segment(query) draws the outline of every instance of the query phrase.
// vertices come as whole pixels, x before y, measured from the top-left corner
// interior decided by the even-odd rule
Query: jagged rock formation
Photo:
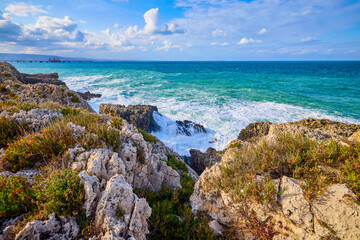
[[[130,123],[144,131],[149,132],[156,131],[160,129],[160,128],[155,121],[153,117],[153,113],[158,111],[157,106],[145,105],[129,105],[129,106],[109,104],[101,104],[99,108],[99,114],[106,114],[114,116],[118,116],[126,120]]]
[[[97,94],[91,93],[88,91],[84,92],[86,93],[82,93],[78,92],[78,93],[81,97],[87,101],[91,100],[93,98],[101,98],[102,95],[101,94]]]
[[[294,136],[299,133],[319,142],[332,138],[342,144],[349,140],[354,140],[360,129],[360,125],[339,123],[327,120],[307,119],[296,122],[273,124],[264,122],[251,124],[238,135],[241,140],[237,140],[230,143],[221,161],[203,172],[195,186],[194,192],[191,197],[191,203],[194,212],[207,211],[213,219],[226,226],[237,226],[237,237],[241,239],[252,239],[257,237],[267,239],[360,239],[360,206],[356,195],[344,184],[333,184],[328,186],[324,192],[312,201],[305,197],[304,191],[305,181],[292,178],[284,175],[279,178],[271,178],[276,192],[273,197],[274,201],[262,204],[251,200],[238,201],[239,196],[234,196],[232,190],[226,192],[221,188],[213,188],[214,182],[220,182],[224,175],[223,169],[230,165],[239,158],[239,149],[248,146],[257,145],[264,140],[272,142],[277,134],[289,133]],[[257,175],[255,180],[262,186],[266,185],[265,178],[261,175]],[[318,165],[326,171],[338,171],[330,168]],[[256,189],[241,190],[239,188],[236,192],[256,191]]]
[[[190,157],[186,157],[186,155],[184,158],[188,165],[193,169],[200,175],[207,167],[212,167],[215,163],[220,162],[221,158],[226,150],[218,151],[217,151],[213,148],[208,148],[206,152],[204,153],[196,149],[192,149],[188,152],[190,152]]]
[[[194,134],[199,133],[205,133],[207,132],[205,128],[201,125],[188,120],[181,121],[177,120],[179,121],[176,121],[177,127],[177,134],[191,136]]]

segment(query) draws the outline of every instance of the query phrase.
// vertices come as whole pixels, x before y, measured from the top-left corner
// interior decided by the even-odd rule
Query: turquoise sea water
[[[43,73],[58,72],[61,79],[65,81],[70,88],[79,91],[89,91],[103,94],[102,98],[92,100],[90,103],[96,111],[100,103],[135,104],[150,104],[158,106],[160,112],[163,116],[155,116],[156,120],[162,128],[160,132],[152,133],[181,154],[188,154],[188,149],[195,148],[203,150],[211,146],[219,149],[224,148],[229,141],[235,139],[241,129],[251,122],[260,121],[282,122],[293,121],[308,117],[325,118],[351,123],[360,123],[360,62],[93,62],[91,63],[12,63],[20,72],[31,73]],[[177,135],[174,120],[186,120],[190,120],[203,124],[208,130],[208,134],[196,134],[191,137]],[[216,143],[208,143],[216,139]]]

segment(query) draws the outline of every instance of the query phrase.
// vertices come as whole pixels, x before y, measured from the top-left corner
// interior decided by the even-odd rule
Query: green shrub
[[[80,103],[80,99],[78,97],[74,96],[71,98],[71,101],[74,103]]]
[[[167,162],[166,160],[167,165],[171,167],[175,170],[180,171],[187,174],[188,173],[188,169],[186,164],[184,162],[176,160],[175,156],[173,155],[168,154],[166,155],[168,159]]]
[[[16,171],[23,168],[28,167],[32,167],[37,162],[45,159],[50,159],[63,153],[69,148],[75,146],[76,140],[73,134],[73,130],[64,123],[62,122],[52,124],[47,127],[42,129],[40,133],[34,133],[11,143],[6,151],[3,157],[3,162],[10,165],[11,170]]]
[[[12,75],[10,74],[11,73],[5,72],[1,74],[6,77],[11,78]]]
[[[32,201],[32,193],[29,182],[25,177],[21,176],[13,176],[8,178],[0,177],[0,223],[2,219],[13,217],[26,212],[30,210],[33,206]]]
[[[39,108],[37,105],[29,103],[23,103],[19,104],[18,108],[21,110],[27,111],[31,111],[30,110]]]
[[[138,128],[139,133],[141,133],[142,134],[145,141],[151,143],[155,143],[157,142],[156,137]]]
[[[78,173],[70,170],[66,170],[63,172],[57,171],[53,172],[46,176],[41,177],[35,182],[34,187],[35,197],[39,208],[44,209],[48,214],[55,212],[57,215],[74,216],[78,215],[85,200],[85,192],[84,187],[79,178]]]
[[[13,121],[12,117],[2,116],[0,116],[0,148],[6,147],[7,145],[19,135],[23,134],[24,133],[24,129],[18,124],[17,124]]]
[[[115,215],[118,219],[124,216],[125,212],[125,210],[121,209],[119,205],[118,204],[116,210]]]
[[[123,125],[123,121],[122,121],[123,119],[119,117],[112,117],[111,120],[111,126],[120,130],[121,130],[121,129]]]

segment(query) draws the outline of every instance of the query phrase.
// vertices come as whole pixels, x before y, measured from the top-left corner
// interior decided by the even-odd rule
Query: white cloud
[[[251,43],[260,43],[263,41],[255,39],[251,38],[247,39],[248,38],[243,38],[236,44],[241,45]]]
[[[146,24],[144,28],[144,33],[147,34],[160,34],[165,35],[177,33],[184,33],[184,29],[178,29],[178,25],[174,23],[170,23],[164,24],[160,29],[157,25],[160,18],[159,12],[159,8],[155,8],[148,10],[144,15],[144,19]]]
[[[29,16],[29,14],[33,15],[39,13],[48,13],[44,10],[43,10],[36,6],[27,4],[28,3],[22,2],[18,2],[20,3],[16,3],[10,4],[4,9],[8,12],[16,16],[24,17]]]
[[[219,36],[225,36],[228,34],[226,32],[220,29],[214,29],[216,30],[212,31],[212,34],[214,37]]]
[[[310,37],[308,37],[301,39],[301,41],[299,42],[303,43],[307,43],[318,42],[319,40],[315,38],[308,36]]]
[[[110,30],[108,27],[106,30],[100,31],[106,35],[110,36],[111,34]]]
[[[159,13],[159,9],[157,8],[155,9],[151,9],[147,11],[144,15],[145,22],[146,24],[144,28],[144,32],[147,33],[154,33],[157,28],[157,24],[160,17]]]
[[[167,52],[168,50],[169,52],[169,49],[173,48],[177,48],[181,49],[182,48],[178,45],[172,45],[171,41],[167,40],[163,41],[163,46],[157,48],[157,50],[163,50]]]
[[[213,46],[218,46],[216,45],[223,46],[227,46],[230,44],[227,42],[220,43],[216,42],[211,42],[210,45]]]
[[[80,18],[79,22],[83,24],[84,24],[88,23],[84,20],[81,20]]]
[[[258,33],[260,35],[261,35],[267,32],[267,29],[265,28],[263,28],[259,30]]]
[[[120,25],[117,23],[115,23],[114,26],[114,28],[118,29],[119,27],[120,29]]]

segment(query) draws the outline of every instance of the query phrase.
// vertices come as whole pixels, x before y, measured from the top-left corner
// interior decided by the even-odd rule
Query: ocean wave
[[[236,139],[240,131],[250,123],[260,121],[267,121],[275,123],[293,121],[311,117],[314,118],[326,118],[332,120],[350,123],[356,123],[360,124],[360,120],[342,116],[330,114],[323,110],[309,108],[282,103],[269,102],[246,101],[219,94],[212,94],[211,91],[205,91],[201,89],[181,86],[177,88],[171,89],[167,88],[161,89],[161,84],[165,81],[157,82],[150,84],[144,84],[142,80],[123,78],[113,75],[96,75],[92,76],[84,76],[70,77],[65,80],[66,84],[72,89],[79,91],[89,91],[102,94],[102,98],[92,99],[89,103],[97,112],[101,103],[107,103],[127,105],[144,104],[153,105],[157,106],[162,116],[155,114],[154,117],[157,123],[161,126],[161,130],[152,133],[167,145],[182,155],[189,155],[189,150],[193,148],[204,151],[209,147],[213,147],[218,150],[224,149],[230,141]],[[189,120],[201,124],[207,129],[207,133],[198,133],[191,136],[180,135],[176,134],[176,120]],[[182,94],[176,94],[178,90]]]

